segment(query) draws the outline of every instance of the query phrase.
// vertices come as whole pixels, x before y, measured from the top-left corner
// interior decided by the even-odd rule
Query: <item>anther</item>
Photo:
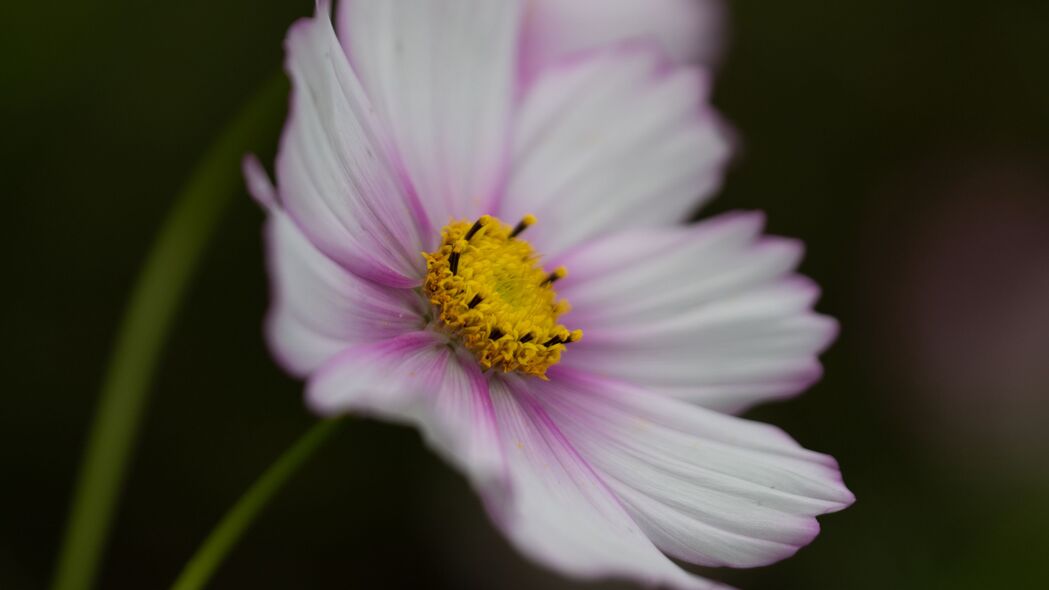
[[[530,226],[536,223],[536,217],[530,214],[526,214],[521,220],[513,229],[510,234],[510,238],[514,238],[521,233]]]
[[[548,368],[558,363],[566,346],[582,336],[557,323],[558,317],[570,310],[567,301],[559,300],[553,284],[567,275],[564,268],[543,268],[533,248],[526,240],[512,239],[536,222],[533,215],[524,216],[516,228],[504,224],[495,217],[485,215],[475,219],[452,222],[442,230],[441,244],[437,251],[426,253],[427,273],[423,288],[426,297],[438,313],[442,329],[474,355],[481,368],[511,372],[543,378]]]
[[[464,239],[468,241],[472,239],[474,236],[485,224],[489,222],[491,218],[487,215],[483,215],[474,223],[465,235]]]
[[[554,272],[550,273],[542,283],[543,287],[544,286],[552,284],[558,280],[565,277],[567,274],[567,270],[563,267],[558,267]]]

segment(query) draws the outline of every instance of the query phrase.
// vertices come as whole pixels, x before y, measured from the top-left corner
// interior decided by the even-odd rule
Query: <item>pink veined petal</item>
[[[833,458],[803,449],[778,428],[714,412],[625,384],[556,367],[550,371],[550,381],[529,383],[533,396],[584,460],[593,466],[638,524],[660,549],[682,560],[708,566],[751,567],[765,565],[793,555],[800,548],[812,541],[820,529],[814,516],[839,510],[854,502]]]
[[[515,80],[521,7],[517,0],[345,0],[338,11],[340,35],[354,67],[367,90],[380,117],[392,131],[406,167],[434,223],[440,225],[454,219],[479,216],[505,181],[508,143]]]
[[[761,236],[763,217],[759,214],[731,214],[695,225],[656,231],[625,232],[588,243],[551,262],[567,266],[570,274],[558,284],[558,293],[574,307],[561,321],[585,332],[583,337],[561,361],[567,366],[640,384],[651,390],[698,403],[705,407],[726,412],[739,412],[753,404],[795,394],[815,382],[822,373],[818,357],[838,333],[835,320],[811,311],[820,291],[813,282],[793,273],[803,252],[799,242]]]
[[[265,230],[271,286],[272,302],[266,321],[266,335],[270,346],[281,365],[292,374],[304,378],[334,355],[352,344],[390,338],[396,335],[418,329],[422,324],[417,296],[410,290],[383,287],[354,275],[316,249],[284,212],[271,207]]]
[[[326,363],[308,382],[308,402],[317,412],[327,415],[355,412],[418,426],[435,450],[468,475],[481,492],[493,519],[527,555],[568,575],[586,578],[622,577],[679,588],[701,590],[725,587],[688,575],[654,547],[604,483],[579,456],[534,400],[517,391],[512,392],[499,380],[488,382],[470,359],[458,359],[441,336],[428,332],[415,332],[381,342],[353,346]]]
[[[533,559],[566,575],[583,579],[626,578],[653,586],[689,589],[727,589],[722,585],[688,574],[659,551],[628,513],[626,507],[559,429],[523,380],[493,380],[490,386],[500,436],[504,445],[512,493],[511,502],[491,490],[485,494],[486,503],[497,524],[521,551]]]
[[[505,497],[505,466],[486,380],[472,360],[460,358],[453,352],[444,338],[430,332],[412,332],[388,340],[354,345],[330,360],[310,378],[307,388],[307,401],[314,410],[325,415],[359,413],[418,426],[430,445],[444,458],[471,477],[477,486],[495,490]]]
[[[418,284],[426,269],[420,253],[432,244],[435,233],[410,184],[406,183],[395,152],[360,83],[351,70],[332,28],[326,2],[321,2],[314,18],[299,20],[288,32],[286,69],[293,83],[289,119],[283,135],[277,160],[278,189],[282,205],[319,249],[358,275],[388,286],[407,287]]]
[[[513,150],[513,166],[508,188],[497,214],[504,219],[514,220],[533,212],[540,221],[529,230],[528,238],[546,255],[553,255],[577,243],[602,234],[631,227],[663,226],[680,222],[719,186],[730,147],[715,114],[706,105],[709,82],[699,69],[668,66],[653,48],[636,44],[596,52],[546,70],[526,95],[517,118]]]
[[[529,0],[522,54],[524,71],[529,78],[546,66],[574,53],[627,40],[649,39],[658,42],[671,58],[679,62],[713,63],[721,46],[724,21],[724,4],[719,0]]]

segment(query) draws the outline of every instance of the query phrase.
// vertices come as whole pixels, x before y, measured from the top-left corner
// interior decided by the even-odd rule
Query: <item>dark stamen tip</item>
[[[483,227],[487,220],[487,216],[482,216],[474,223],[465,235],[464,239],[468,241]]]
[[[536,220],[535,217],[529,214],[527,215],[515,226],[510,234],[510,237],[513,238],[517,236],[530,226],[534,224]]]
[[[490,331],[489,338],[492,340],[497,340],[503,336],[504,334],[502,331],[497,328],[494,329]]]
[[[534,338],[534,334],[530,333],[529,333],[519,339],[520,344],[521,343],[526,343],[532,341]]]
[[[478,294],[471,299],[472,300],[468,303],[468,307],[471,309],[475,308],[482,300],[482,297]]]
[[[541,286],[546,286],[554,283],[567,275],[567,272],[564,267],[560,267],[548,275],[541,284]]]
[[[451,271],[453,275],[457,273],[459,263],[460,255],[458,252],[452,252],[449,257],[449,266]]]
[[[548,347],[563,343],[562,339],[560,337],[556,336],[555,336],[544,343],[544,346]]]

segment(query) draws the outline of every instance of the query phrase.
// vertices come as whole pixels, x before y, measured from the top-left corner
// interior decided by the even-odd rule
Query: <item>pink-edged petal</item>
[[[352,346],[326,363],[308,382],[307,403],[320,414],[360,413],[418,426],[434,449],[468,475],[481,492],[493,519],[527,555],[568,575],[587,578],[624,577],[677,588],[702,589],[724,588],[686,574],[654,547],[612,493],[564,439],[535,402],[510,391],[501,381],[489,382],[471,360],[457,357],[443,337],[430,332],[414,332],[381,342]]]
[[[529,557],[566,575],[583,579],[626,578],[653,586],[692,589],[712,589],[726,587],[688,574],[659,551],[629,514],[626,507],[554,423],[526,382],[511,378],[505,381],[493,380],[490,389],[500,435],[504,445],[512,493],[509,499],[490,489],[485,495],[486,503],[496,523],[519,549]]]
[[[282,210],[274,208],[269,210],[265,232],[267,244],[272,300],[266,323],[266,334],[270,346],[281,365],[289,372],[300,377],[307,376],[335,354],[352,344],[390,338],[423,326],[417,296],[410,290],[383,287],[354,275],[319,251],[304,235]]]
[[[447,460],[470,476],[476,485],[505,493],[505,467],[502,448],[496,432],[496,423],[486,380],[472,360],[458,357],[449,346],[446,339],[431,332],[412,332],[392,339],[352,346],[327,362],[310,380],[307,387],[307,401],[314,410],[325,415],[359,413],[418,426],[430,445]]]
[[[522,54],[524,72],[529,76],[568,55],[625,40],[649,39],[658,42],[671,58],[680,62],[692,61],[707,63],[714,61],[722,42],[724,19],[724,4],[719,0],[529,0]]]
[[[263,209],[267,211],[280,207],[276,189],[272,184],[262,164],[254,154],[248,154],[242,160],[242,170],[248,192]]]
[[[585,239],[623,228],[661,226],[683,221],[719,184],[730,147],[715,114],[706,106],[709,80],[699,69],[673,67],[661,62],[657,52],[646,46],[632,45],[598,52],[545,71],[526,96],[517,119],[514,141],[512,174],[498,213],[501,218],[513,221],[530,212],[540,220],[527,234],[544,254],[551,255]]]
[[[558,284],[558,293],[572,304],[573,310],[561,319],[566,325],[584,330],[584,338],[563,356],[566,365],[641,384],[647,388],[725,412],[738,412],[755,403],[792,395],[809,386],[823,374],[817,357],[836,336],[836,321],[811,311],[819,292],[817,285],[794,273],[804,248],[796,241],[761,236],[763,217],[759,214],[730,214],[697,225],[617,234],[581,246],[554,261],[568,267],[569,275]]]
[[[430,246],[435,233],[399,165],[391,143],[334,35],[326,3],[319,3],[315,18],[299,20],[288,32],[286,69],[293,83],[289,119],[283,135],[277,160],[278,195],[286,210],[318,248],[356,274],[389,286],[405,287],[419,284],[426,267],[420,253]]]
[[[534,397],[585,461],[591,464],[658,548],[682,560],[708,566],[752,567],[769,564],[792,555],[820,532],[815,516],[843,509],[855,500],[843,483],[835,459],[802,448],[778,428],[714,412],[630,385],[559,368],[550,371],[550,381],[529,384]]]
[[[378,113],[392,131],[408,172],[434,223],[442,226],[452,218],[475,217],[484,211],[490,199],[505,181],[508,141],[514,90],[521,6],[517,0],[448,0],[437,2],[426,0],[345,0],[338,11],[340,34],[356,72],[360,75]]]

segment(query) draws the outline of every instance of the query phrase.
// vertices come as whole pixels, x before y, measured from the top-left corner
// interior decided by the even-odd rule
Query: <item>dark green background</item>
[[[1049,377],[1040,367],[1049,364],[1049,298],[1020,297],[1049,284],[1049,185],[1049,3],[1031,0],[733,2],[732,44],[720,72],[715,102],[739,131],[743,142],[726,187],[710,210],[765,209],[773,233],[801,237],[810,247],[803,269],[825,287],[820,309],[842,320],[844,335],[826,356],[827,377],[799,400],[758,409],[752,415],[784,426],[805,445],[837,456],[859,503],[845,512],[824,518],[824,534],[792,560],[761,570],[713,574],[748,588],[1049,588]],[[283,33],[294,18],[310,13],[310,2],[4,2],[0,12],[0,166],[3,182],[3,393],[0,415],[0,589],[41,588],[47,583],[86,429],[122,306],[147,248],[183,179],[216,132],[281,62]],[[237,494],[313,421],[300,403],[301,386],[274,368],[259,336],[267,295],[259,238],[262,214],[244,195],[221,226],[167,347],[102,577],[102,588],[163,588]],[[356,420],[290,486],[251,531],[214,580],[216,588],[558,588],[563,582],[519,558],[489,526],[466,483],[424,449],[414,431]],[[993,330],[1004,311],[1025,318],[1016,330]],[[985,349],[1003,356],[983,367]]]

